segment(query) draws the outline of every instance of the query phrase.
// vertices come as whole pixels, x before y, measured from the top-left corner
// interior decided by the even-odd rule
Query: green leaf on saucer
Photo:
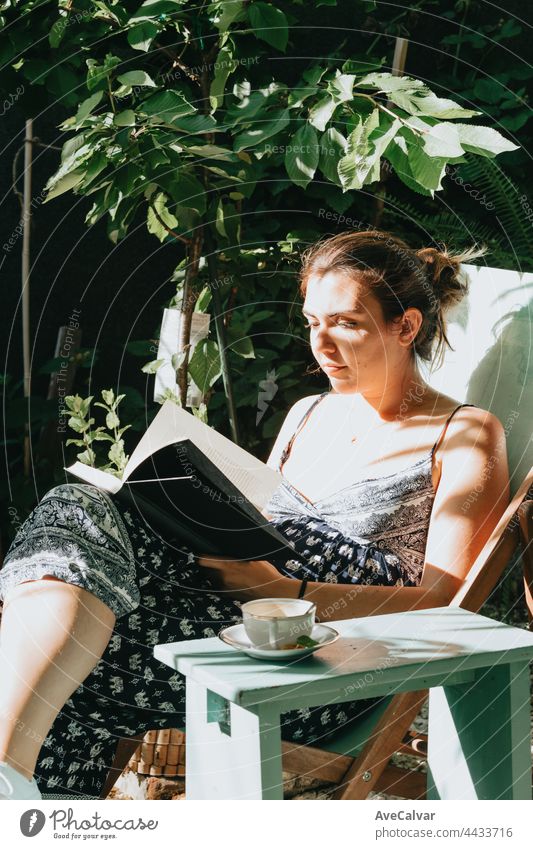
[[[319,642],[306,635],[302,635],[296,640],[296,644],[301,647],[310,648],[320,645]]]

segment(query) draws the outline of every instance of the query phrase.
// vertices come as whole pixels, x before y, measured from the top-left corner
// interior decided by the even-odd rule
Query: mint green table
[[[341,639],[308,658],[287,664],[252,659],[215,638],[182,641],[153,647],[155,657],[186,677],[186,722],[187,744],[186,799],[282,799],[280,713],[288,710],[430,688],[429,710],[428,799],[531,799],[530,702],[529,662],[533,657],[533,633],[511,627],[453,606],[328,623],[340,632]],[[344,753],[350,754],[349,731],[341,728]]]

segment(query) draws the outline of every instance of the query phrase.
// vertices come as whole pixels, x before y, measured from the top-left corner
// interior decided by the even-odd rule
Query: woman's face
[[[370,290],[345,272],[333,271],[320,276],[309,276],[303,311],[310,328],[310,342],[314,357],[329,379],[335,392],[346,394],[356,392],[371,395],[380,395],[391,378],[395,380],[408,369],[411,361],[408,343],[402,342],[397,326],[385,322],[380,303]]]

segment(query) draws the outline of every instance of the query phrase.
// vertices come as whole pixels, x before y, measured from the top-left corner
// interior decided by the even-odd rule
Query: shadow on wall
[[[531,320],[533,299],[526,304],[501,316],[492,329],[495,339],[471,374],[466,391],[466,400],[494,413],[503,424],[506,436],[512,496],[533,463],[532,423],[533,419],[533,324]]]

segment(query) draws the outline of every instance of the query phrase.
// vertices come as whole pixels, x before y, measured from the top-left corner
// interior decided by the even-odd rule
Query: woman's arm
[[[504,430],[498,419],[488,412],[475,408],[463,408],[457,412],[449,425],[440,450],[440,478],[433,505],[426,548],[424,569],[420,587],[406,587],[308,582],[305,597],[316,602],[318,618],[322,621],[382,614],[408,610],[444,606],[450,602],[501,516],[509,502],[509,482]],[[221,589],[233,598],[244,600],[263,597],[297,597],[300,582],[280,575],[272,564],[265,561],[243,562],[202,557],[199,564],[209,567]]]

